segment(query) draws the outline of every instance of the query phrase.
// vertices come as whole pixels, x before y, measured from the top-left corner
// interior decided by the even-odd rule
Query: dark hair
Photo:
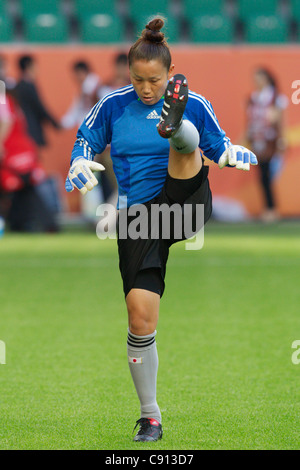
[[[73,68],[74,71],[83,71],[88,72],[90,71],[90,67],[87,62],[83,61],[78,61],[74,63]]]
[[[264,67],[258,67],[255,72],[257,74],[259,74],[264,75],[270,85],[276,90],[278,89],[277,80],[276,80],[274,75],[267,69]]]
[[[126,53],[119,53],[115,58],[115,64],[120,65],[127,65],[128,61],[128,58]]]
[[[25,55],[20,57],[18,62],[19,68],[22,72],[26,71],[34,62],[34,58],[32,56],[28,55]]]
[[[155,18],[148,23],[139,38],[130,49],[128,56],[129,67],[135,60],[144,60],[148,61],[153,60],[160,60],[168,71],[171,65],[171,55],[164,33],[160,32],[164,24],[164,20],[161,18]]]

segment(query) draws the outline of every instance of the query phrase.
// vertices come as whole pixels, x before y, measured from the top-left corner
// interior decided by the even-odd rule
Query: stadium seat
[[[194,18],[190,22],[190,34],[192,42],[211,43],[231,43],[234,39],[234,27],[232,21],[227,17],[223,15],[203,15]]]
[[[0,0],[0,14],[1,16],[6,14],[6,7],[7,5],[6,0]]]
[[[140,22],[142,18],[159,15],[167,17],[169,12],[169,0],[129,0],[129,13],[130,17],[135,23]]]
[[[0,17],[0,43],[3,42],[9,42],[13,40],[14,39],[13,24],[11,18],[6,15],[5,16],[1,14]]]
[[[290,0],[291,13],[292,19],[296,20],[299,24],[300,22],[300,0]]]
[[[165,23],[163,31],[168,42],[173,43],[177,43],[180,39],[180,24],[178,19],[173,16],[169,15],[165,18]],[[153,15],[148,16],[142,16],[137,20],[135,24],[135,28],[136,36],[139,36],[145,27],[148,22],[153,18]]]
[[[92,15],[93,14],[115,14],[116,10],[116,0],[74,0],[74,5],[77,15],[81,15],[83,13]]]
[[[262,16],[252,17],[248,19],[245,23],[245,37],[246,41],[253,43],[284,43],[288,41],[289,31],[288,25],[286,21],[280,16],[271,15],[273,16]]]
[[[183,10],[184,16],[187,20],[206,15],[216,15],[222,13],[224,8],[225,0],[183,0]]]
[[[59,0],[42,0],[44,1],[36,0],[19,0],[21,9],[22,16],[29,16],[36,15],[42,13],[49,13],[57,15],[60,11],[61,1]]]
[[[32,42],[47,42],[51,43],[55,42],[66,42],[68,39],[68,25],[67,21],[65,17],[61,15],[56,15],[52,13],[46,13],[41,14],[37,14],[28,16],[24,18],[24,30],[25,40]]]
[[[245,21],[251,17],[260,15],[265,16],[276,15],[278,8],[278,0],[238,0],[238,4],[237,7],[238,11],[238,15],[241,20]]]
[[[80,20],[81,38],[83,42],[94,43],[114,43],[122,41],[124,36],[124,26],[122,21],[119,16],[115,15],[105,14],[94,14],[90,15],[84,15]]]

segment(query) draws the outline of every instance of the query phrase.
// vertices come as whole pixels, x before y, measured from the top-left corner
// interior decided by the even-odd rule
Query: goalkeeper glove
[[[220,169],[221,169],[227,165],[234,166],[238,169],[249,171],[250,169],[250,165],[257,165],[258,163],[256,155],[245,147],[237,145],[232,145],[225,150],[218,161],[218,165]]]
[[[91,171],[101,171],[106,170],[102,164],[88,160],[83,157],[76,157],[73,161],[68,174],[65,184],[65,188],[67,192],[72,192],[75,186],[83,195],[92,190],[98,183],[97,179]]]

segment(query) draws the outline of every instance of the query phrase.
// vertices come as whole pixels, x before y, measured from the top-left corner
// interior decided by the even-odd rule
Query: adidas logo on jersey
[[[156,111],[157,110],[153,110],[152,112],[147,115],[147,119],[159,119],[159,116]]]

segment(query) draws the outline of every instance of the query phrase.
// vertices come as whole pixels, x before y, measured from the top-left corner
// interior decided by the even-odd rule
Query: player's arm
[[[210,103],[202,97],[202,105],[199,110],[200,112],[200,122],[199,126],[200,136],[200,146],[205,156],[218,164],[221,169],[226,166],[236,167],[237,169],[250,170],[250,165],[257,165],[257,159],[254,153],[242,146],[238,145],[233,145],[220,126],[216,116]]]
[[[108,128],[104,113],[105,110],[99,110],[99,102],[91,111],[87,116],[78,131],[76,140],[73,149],[71,157],[71,166],[66,180],[65,187],[66,191],[71,192],[75,187],[84,195],[88,191],[92,190],[98,183],[98,179],[94,176],[93,171],[101,171],[105,170],[104,166],[94,161],[95,155],[103,152],[106,147],[110,142],[110,137],[107,128]]]

